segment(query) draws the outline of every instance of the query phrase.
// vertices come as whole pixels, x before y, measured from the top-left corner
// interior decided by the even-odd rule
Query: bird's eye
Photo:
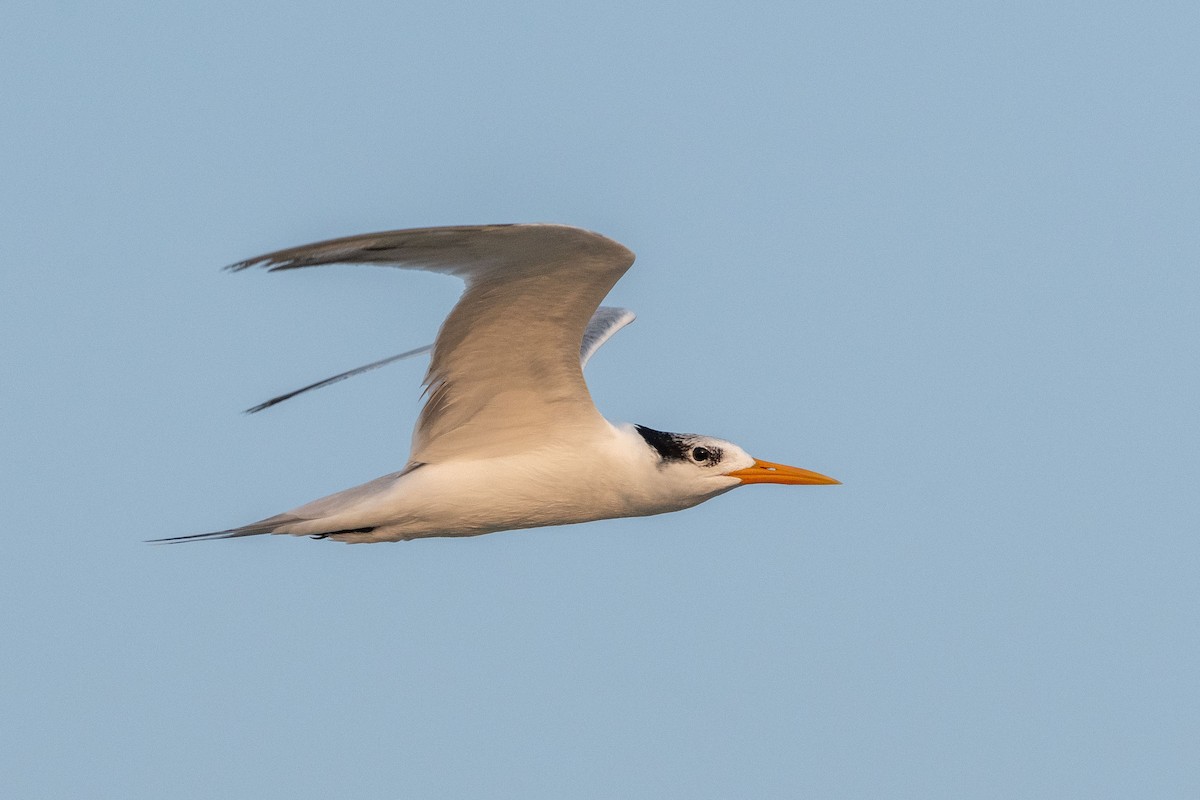
[[[710,460],[711,454],[708,448],[702,447],[695,447],[691,454],[694,460],[699,463],[705,462]]]

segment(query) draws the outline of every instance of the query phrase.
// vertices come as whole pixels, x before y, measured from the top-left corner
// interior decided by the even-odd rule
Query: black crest
[[[688,455],[690,437],[660,431],[639,425],[634,425],[637,431],[647,443],[651,447],[656,451],[664,461],[684,461],[689,460]]]

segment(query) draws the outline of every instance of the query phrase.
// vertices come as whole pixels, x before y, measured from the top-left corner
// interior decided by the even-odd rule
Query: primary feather
[[[635,320],[636,316],[630,309],[600,306],[592,317],[585,332],[580,349],[580,367],[584,367],[597,350],[618,331]],[[322,388],[363,373],[412,357],[430,352],[434,345],[426,345],[363,365],[272,398],[248,409],[245,413],[256,413],[312,390]]]

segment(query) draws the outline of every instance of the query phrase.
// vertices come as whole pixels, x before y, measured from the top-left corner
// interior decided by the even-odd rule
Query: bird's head
[[[682,491],[695,496],[698,502],[742,485],[758,483],[772,483],[790,485],[838,485],[840,481],[809,470],[756,459],[736,444],[718,438],[694,434],[667,433],[637,425],[635,430],[658,457],[657,469]]]

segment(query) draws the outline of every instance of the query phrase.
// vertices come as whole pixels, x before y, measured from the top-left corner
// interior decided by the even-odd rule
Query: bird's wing
[[[428,397],[413,434],[411,461],[425,463],[496,456],[531,448],[546,436],[567,435],[601,423],[582,376],[581,359],[585,331],[601,300],[635,260],[633,253],[617,242],[588,231],[561,225],[537,224],[412,229],[348,237],[278,251],[231,265],[233,271],[261,265],[271,271],[337,263],[365,263],[427,270],[455,275],[467,282],[464,293],[443,324],[435,342],[425,381]],[[611,323],[594,348],[621,326]]]
[[[580,364],[583,368],[595,352],[618,331],[636,319],[634,312],[623,308],[600,306],[590,320],[580,347]],[[394,355],[363,365],[272,398],[248,409],[245,413],[256,413],[312,390],[321,388],[398,361],[430,352],[433,346],[427,345]]]
[[[585,331],[579,352],[580,366],[584,367],[593,355],[618,331],[634,321],[637,317],[632,310],[618,307],[601,306],[594,313]]]

